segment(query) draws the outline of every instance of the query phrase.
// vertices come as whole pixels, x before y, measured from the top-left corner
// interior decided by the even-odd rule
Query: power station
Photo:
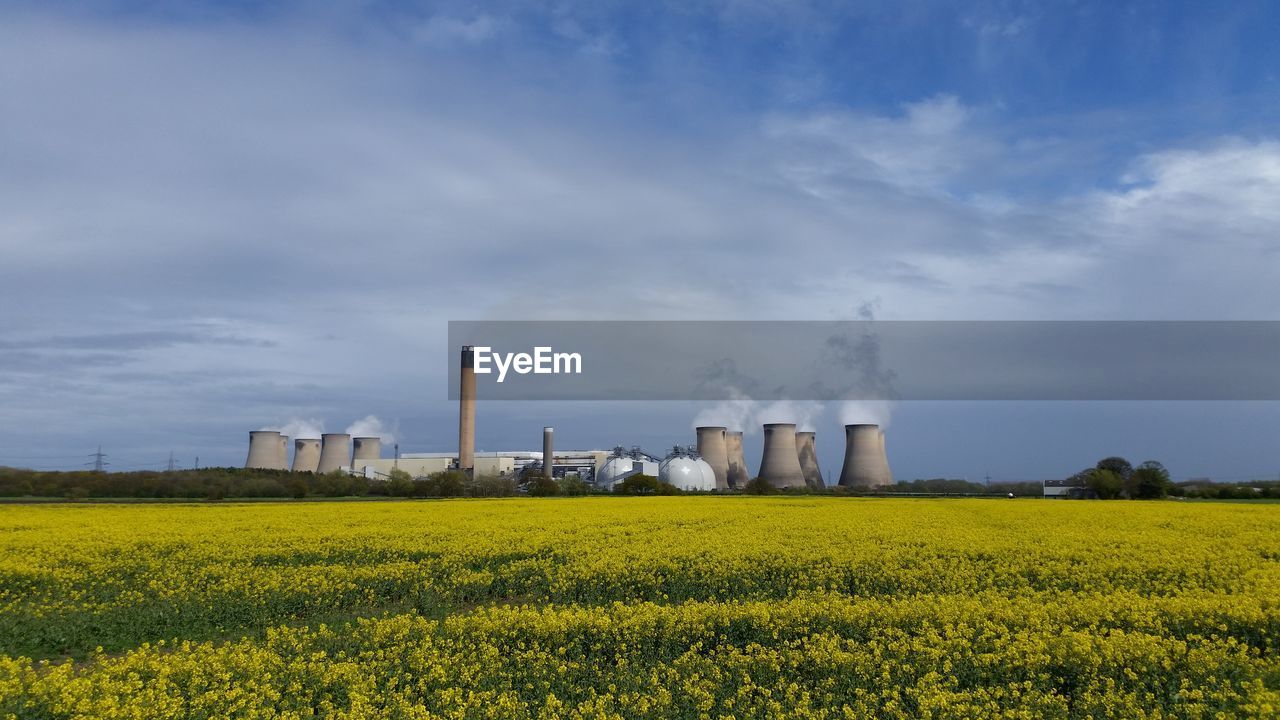
[[[551,479],[573,474],[603,490],[610,490],[634,475],[654,476],[682,490],[703,492],[745,490],[752,476],[744,458],[743,430],[716,426],[695,427],[695,447],[676,446],[661,459],[637,447],[616,446],[611,450],[556,450],[553,426],[543,427],[541,451],[477,452],[475,448],[477,405],[474,347],[461,347],[458,452],[398,453],[392,458],[382,458],[382,438],[370,435],[351,436],[347,433],[322,433],[320,438],[296,437],[291,465],[288,458],[289,438],[276,430],[250,430],[246,468],[322,473],[344,471],[372,478],[389,476],[396,468],[416,477],[447,470],[458,470],[471,477],[519,476],[531,470]],[[777,489],[800,488],[820,491],[826,487],[816,452],[816,433],[789,423],[763,424],[763,448],[757,476]],[[838,487],[873,491],[894,484],[886,453],[884,432],[875,424],[845,425],[845,451]]]

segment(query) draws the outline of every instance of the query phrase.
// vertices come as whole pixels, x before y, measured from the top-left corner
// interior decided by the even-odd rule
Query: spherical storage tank
[[[605,461],[596,475],[596,485],[605,490],[612,490],[616,484],[633,475],[642,473],[648,475],[657,476],[659,471],[658,463],[645,454],[637,450],[626,451],[620,448],[615,448],[614,452]]]
[[[659,479],[684,491],[713,491],[718,488],[714,470],[711,465],[695,454],[684,452],[673,452],[660,464]]]

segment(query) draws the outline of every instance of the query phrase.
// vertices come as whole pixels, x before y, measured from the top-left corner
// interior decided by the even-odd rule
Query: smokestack
[[[798,457],[795,429],[796,425],[792,423],[772,423],[764,425],[764,446],[759,476],[777,488],[801,487],[806,485]]]
[[[294,458],[292,468],[293,472],[316,472],[319,463],[321,451],[321,439],[300,438],[295,440]]]
[[[892,484],[887,462],[884,454],[883,435],[876,424],[846,424],[846,451],[839,486],[863,489],[871,489]]]
[[[288,469],[289,465],[288,458],[288,453],[289,437],[282,435],[280,439],[278,461],[281,469]]]
[[[716,478],[716,490],[728,490],[729,460],[727,449],[726,427],[718,426],[701,426],[696,428],[697,436],[697,451],[704,461],[710,465]]]
[[[381,441],[380,437],[357,437],[353,439],[353,449],[354,447],[353,461],[358,460],[373,460],[380,459],[381,455]]]
[[[459,391],[459,437],[458,466],[460,470],[469,475],[473,473],[474,467],[476,392],[476,382],[474,370],[474,353],[473,346],[468,345],[461,348],[461,367]]]
[[[316,472],[323,474],[339,469],[350,464],[350,435],[343,433],[326,433],[322,435],[321,451]]]
[[[816,455],[815,441],[816,437],[816,432],[798,432],[796,435],[797,453],[806,486],[812,490],[822,490],[825,486]]]
[[[554,428],[549,426],[543,428],[543,465],[544,475],[548,478],[553,478],[554,454],[553,450],[554,442]]]
[[[727,479],[730,489],[744,490],[750,478],[745,461],[743,450],[743,433],[739,431],[727,431],[726,436],[726,443],[728,459],[728,474]]]
[[[260,469],[286,469],[281,461],[280,445],[282,440],[279,431],[250,431],[249,436],[250,443],[245,468]]]

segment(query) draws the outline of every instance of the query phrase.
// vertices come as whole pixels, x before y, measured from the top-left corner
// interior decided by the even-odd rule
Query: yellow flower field
[[[0,506],[0,718],[992,718],[1280,717],[1280,505],[821,498],[675,497],[161,505]]]

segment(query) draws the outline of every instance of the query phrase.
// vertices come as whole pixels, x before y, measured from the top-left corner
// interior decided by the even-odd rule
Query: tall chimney
[[[871,489],[891,484],[883,448],[883,436],[876,424],[853,424],[846,426],[846,451],[839,486],[863,489]]]
[[[373,460],[380,459],[381,455],[381,441],[380,437],[357,437],[353,439],[353,460]]]
[[[817,458],[815,444],[816,432],[796,432],[796,440],[798,457],[806,485],[810,490],[822,490],[825,486]]]
[[[704,461],[710,465],[716,478],[716,490],[728,490],[729,460],[727,449],[726,427],[718,426],[701,426],[696,428],[697,436],[697,451]]]
[[[321,439],[300,438],[295,440],[295,445],[292,469],[295,472],[316,472],[319,462],[321,450]]]
[[[543,465],[544,475],[548,478],[554,478],[554,431],[553,427],[548,426],[543,428]]]
[[[280,448],[281,436],[278,431],[269,431],[262,430],[249,432],[249,451],[244,468],[263,469],[285,469],[280,460]]]
[[[289,469],[288,455],[289,437],[281,435],[279,446],[279,451],[278,462],[281,469]]]
[[[323,474],[337,470],[344,466],[350,465],[350,434],[341,433],[326,433],[322,435],[321,450],[316,472]]]
[[[461,366],[459,392],[459,435],[458,468],[469,476],[474,472],[476,395],[476,382],[474,370],[474,353],[473,346],[468,345],[461,348]]]
[[[727,479],[730,489],[744,490],[750,478],[745,461],[743,449],[743,433],[739,431],[727,431],[726,436],[726,443],[728,459],[728,472]]]
[[[804,487],[805,483],[803,472],[799,463],[796,440],[795,423],[772,423],[764,425],[764,445],[759,476],[777,488]]]

